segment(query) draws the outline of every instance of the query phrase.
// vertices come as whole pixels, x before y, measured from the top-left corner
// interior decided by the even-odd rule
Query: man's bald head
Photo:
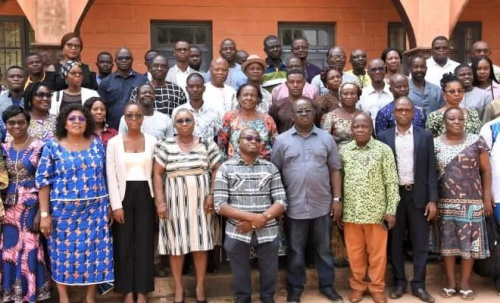
[[[470,57],[473,58],[482,58],[487,57],[489,58],[491,54],[491,50],[488,43],[484,41],[478,41],[474,43],[470,52]]]
[[[211,78],[210,80],[211,84],[212,84],[217,87],[223,87],[224,83],[227,79],[229,70],[229,65],[227,61],[223,58],[219,57],[212,60],[210,68],[210,74]]]
[[[409,82],[407,77],[401,74],[397,73],[390,77],[390,89],[393,94],[394,99],[396,99],[402,97],[408,96],[409,92]]]
[[[221,57],[218,57],[214,59],[211,62],[211,67],[215,65],[220,65],[218,64],[228,67],[228,61]]]

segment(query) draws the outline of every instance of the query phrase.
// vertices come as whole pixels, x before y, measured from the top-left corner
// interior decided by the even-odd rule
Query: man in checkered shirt
[[[154,106],[156,110],[165,114],[171,117],[173,110],[178,106],[187,103],[187,99],[183,89],[179,86],[165,80],[168,70],[168,61],[166,57],[162,55],[159,55],[151,60],[149,71],[152,76],[152,80],[148,82],[155,89],[156,100]],[[137,86],[131,93],[130,100],[135,102],[137,99]]]

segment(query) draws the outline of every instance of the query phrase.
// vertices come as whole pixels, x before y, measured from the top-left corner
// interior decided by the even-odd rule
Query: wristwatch
[[[342,202],[342,197],[334,197],[333,200],[335,202]]]
[[[41,218],[45,218],[49,216],[49,213],[47,212],[41,212],[40,216],[41,214]]]

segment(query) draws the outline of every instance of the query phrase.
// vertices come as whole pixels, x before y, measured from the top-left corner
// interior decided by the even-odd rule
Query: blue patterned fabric
[[[105,151],[102,144],[98,139],[94,138],[89,148],[82,151],[68,151],[55,140],[47,142],[43,150],[36,177],[37,187],[51,186],[50,197],[50,207],[53,223],[53,232],[48,238],[48,244],[53,280],[59,283],[71,285],[82,285],[95,284],[114,281],[112,242],[108,226],[108,207],[109,203],[105,178]]]
[[[375,134],[379,134],[379,133],[396,125],[393,113],[394,107],[394,101],[381,108],[378,112],[376,117],[375,126]],[[422,109],[414,106],[414,113],[412,125],[425,129],[425,122],[426,118],[424,113]]]

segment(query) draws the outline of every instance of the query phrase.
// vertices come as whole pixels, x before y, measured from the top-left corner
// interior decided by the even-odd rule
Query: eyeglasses
[[[9,120],[6,122],[7,126],[12,127],[16,126],[17,125],[21,127],[25,126],[27,124],[27,120],[25,119],[21,120]]]
[[[189,124],[193,123],[194,120],[190,118],[187,118],[183,119],[179,119],[175,121],[175,123],[181,125],[185,124]]]
[[[138,120],[142,119],[144,115],[140,113],[135,114],[131,114],[129,113],[124,115],[126,119],[132,120],[134,119]]]
[[[66,43],[66,46],[71,49],[81,49],[81,44]]]
[[[87,122],[86,121],[86,120],[85,116],[75,115],[71,115],[73,116],[69,116],[67,120],[73,123],[76,123],[77,121],[81,123]]]
[[[132,59],[132,57],[130,56],[120,56],[116,57],[116,60],[119,61],[127,61]]]
[[[249,142],[254,141],[258,143],[262,142],[261,141],[261,138],[258,136],[250,135],[248,135],[244,137],[239,137],[239,139],[243,139],[249,141]]]
[[[413,112],[413,109],[407,108],[396,108],[395,107],[394,112],[398,113],[402,113],[406,112],[408,113]]]
[[[311,115],[309,114],[313,113],[314,110],[310,109],[305,109],[307,110],[296,110],[295,113],[300,116],[303,115]]]
[[[70,74],[69,75],[73,76],[77,76],[79,77],[83,75],[83,72],[80,72],[72,71],[68,73]]]
[[[444,91],[447,93],[453,95],[457,94],[461,94],[465,92],[465,90],[463,89],[455,89],[457,90],[452,90]]]
[[[47,98],[48,99],[52,98],[53,94],[52,93],[48,93],[38,92],[35,94],[35,97],[37,97],[41,99]]]
[[[385,72],[385,67],[376,67],[374,68],[370,68],[370,70],[372,73],[379,72]]]
[[[187,48],[175,48],[175,51],[180,52],[187,52],[191,49]]]

